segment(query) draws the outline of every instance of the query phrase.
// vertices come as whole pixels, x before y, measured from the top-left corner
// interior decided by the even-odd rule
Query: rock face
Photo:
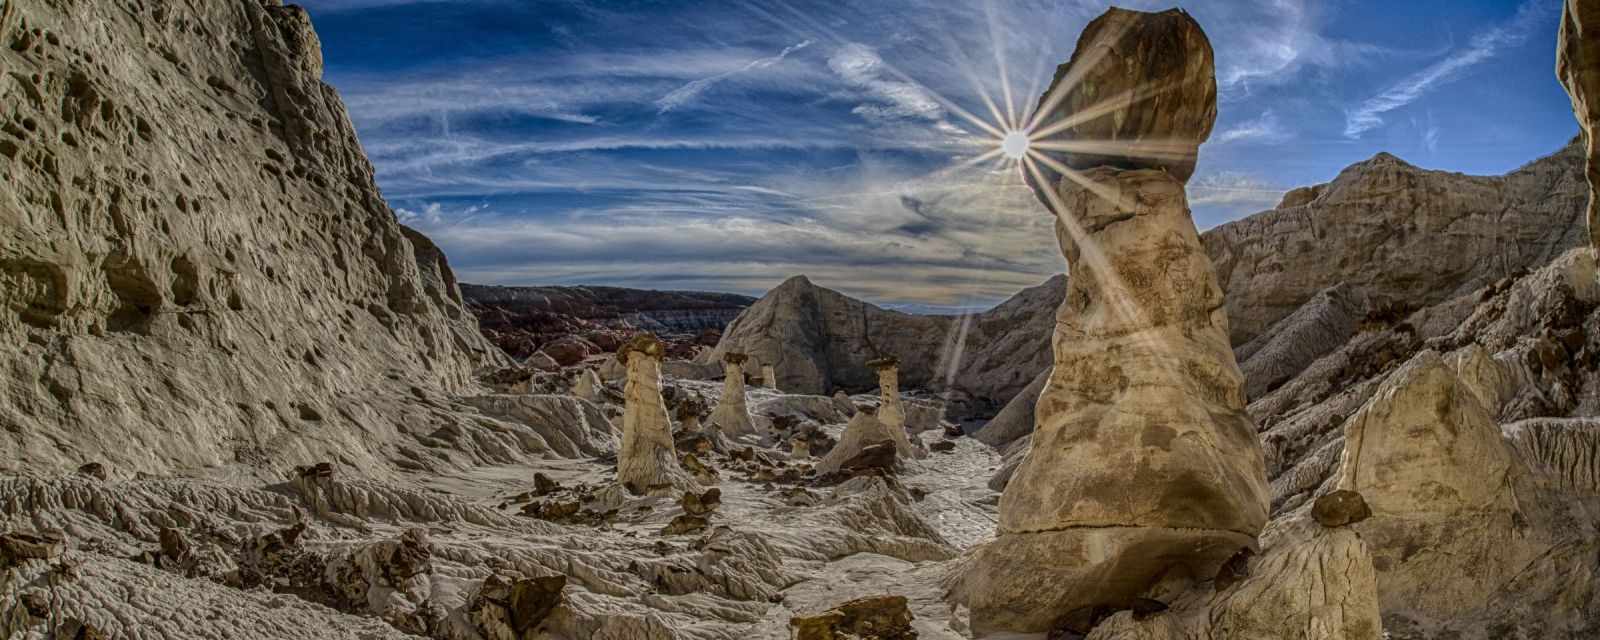
[[[0,368],[9,382],[0,397],[6,469],[69,469],[92,455],[129,471],[218,470],[234,466],[272,477],[261,464],[290,465],[340,453],[368,464],[410,430],[391,407],[411,401],[408,386],[451,392],[470,389],[479,366],[504,363],[504,356],[479,335],[442,253],[427,238],[398,224],[382,197],[337,93],[322,82],[321,48],[304,10],[274,2],[221,2],[186,8],[182,18],[152,3],[110,10],[100,2],[6,2],[1,29],[0,121],[0,301]]]
[[[789,393],[828,395],[841,390],[857,394],[877,385],[876,376],[864,364],[878,353],[896,353],[902,358],[902,385],[949,393],[957,405],[950,408],[956,414],[996,411],[1049,365],[1048,354],[1039,348],[1047,338],[1067,283],[1059,276],[1023,291],[995,308],[966,318],[967,328],[958,354],[956,342],[961,336],[961,317],[911,315],[883,309],[816,285],[800,275],[775,288],[736,318],[713,350],[696,358],[699,363],[714,363],[726,352],[748,353],[755,361],[776,366],[778,387]],[[952,362],[957,364],[956,374],[948,385],[939,372],[948,372]]]
[[[1211,45],[1197,23],[1185,11],[1174,9],[1154,14],[1112,8],[1087,25],[1069,61],[1057,67],[1051,85],[1040,98],[1037,109],[1039,125],[1033,136],[1044,143],[1036,150],[1077,171],[1101,166],[1129,169],[1160,168],[1180,182],[1186,182],[1193,173],[1199,145],[1209,137],[1216,117],[1216,88]],[[1043,201],[1043,189],[1053,189],[1063,176],[1044,165],[1042,183],[1027,175],[1030,184]]]
[[[743,366],[748,357],[739,353],[725,353],[723,357],[724,375],[724,386],[718,404],[706,422],[715,426],[723,433],[730,436],[754,435],[758,433],[747,407]]]
[[[1267,518],[1268,501],[1262,453],[1244,403],[1243,382],[1228,342],[1222,295],[1189,215],[1181,181],[1162,169],[1126,169],[1103,166],[1082,172],[1093,188],[1062,177],[1046,195],[1072,273],[1053,339],[1055,366],[1038,403],[1032,444],[1003,493],[997,539],[977,552],[959,590],[971,608],[974,632],[1044,632],[1056,627],[1067,613],[1086,607],[1124,605],[1161,578],[1210,576],[1238,551],[1252,547]],[[1096,22],[1126,20],[1137,41],[1123,41],[1118,50],[1143,53],[1179,42],[1191,43],[1189,50],[1164,50],[1163,56],[1194,56],[1206,80],[1211,77],[1210,50],[1198,28],[1184,13],[1138,14],[1114,9]],[[1191,100],[1215,100],[1211,82],[1190,80]],[[1181,60],[1158,67],[1193,79],[1195,70]],[[1113,55],[1098,63],[1117,69],[1143,64]],[[1079,61],[1085,48],[1099,46],[1093,27],[1080,42]],[[1202,141],[1211,127],[1208,120],[1187,133]],[[1146,83],[1181,80],[1163,75],[1143,78]]]
[[[1405,314],[1464,294],[1547,263],[1568,249],[1588,243],[1584,226],[1586,193],[1582,149],[1576,140],[1561,151],[1503,176],[1473,176],[1419,169],[1385,152],[1344,169],[1332,182],[1308,188],[1307,196],[1286,199],[1278,208],[1210,229],[1201,237],[1227,296],[1232,342],[1244,345],[1324,291],[1342,284],[1345,295],[1360,303],[1360,311]]]
[[[1593,0],[1565,0],[1558,41],[1556,73],[1570,96],[1575,114],[1584,134],[1587,162],[1587,175],[1590,186],[1590,197],[1586,215],[1589,245],[1600,249],[1600,143],[1596,142],[1596,125],[1600,123],[1600,3]]]
[[[661,393],[660,367],[664,346],[649,334],[640,334],[631,339],[618,355],[627,368],[623,422],[622,447],[618,456],[617,481],[636,494],[653,493],[668,489],[693,490],[697,486],[679,465],[671,430],[671,420]]]

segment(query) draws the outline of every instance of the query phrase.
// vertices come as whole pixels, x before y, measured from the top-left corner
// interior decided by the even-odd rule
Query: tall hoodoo
[[[1587,155],[1587,175],[1591,191],[1587,218],[1591,246],[1600,248],[1600,144],[1596,140],[1596,130],[1600,120],[1600,0],[1566,0],[1558,40],[1556,73],[1570,95],[1575,116],[1585,134]]]
[[[743,365],[748,359],[747,354],[728,352],[723,357],[725,376],[723,392],[717,406],[707,421],[729,436],[738,436],[757,433],[757,430],[747,408]]]
[[[1263,454],[1245,407],[1242,378],[1230,347],[1222,294],[1190,217],[1183,186],[1193,168],[1195,148],[1208,137],[1216,112],[1211,48],[1197,22],[1178,9],[1155,14],[1112,9],[1089,25],[1069,63],[1059,68],[1044,105],[1061,86],[1060,108],[1048,109],[1040,130],[1047,131],[1084,112],[1083,122],[1059,132],[1069,142],[1098,138],[1094,153],[1066,155],[1064,165],[1085,169],[1073,176],[1051,176],[1034,188],[1058,218],[1059,240],[1070,265],[1069,288],[1053,336],[1054,368],[1040,396],[1032,445],[1002,496],[998,538],[978,552],[962,584],[976,632],[1044,632],[1083,607],[1124,606],[1158,580],[1207,579],[1241,548],[1253,547],[1269,513]],[[1154,139],[1169,146],[1156,153],[1144,144]]]
[[[866,366],[877,373],[880,393],[880,402],[877,412],[877,418],[886,428],[896,444],[897,450],[901,455],[920,458],[927,454],[912,443],[905,429],[906,415],[899,391],[898,358],[890,355],[867,361]]]
[[[666,347],[651,334],[638,334],[623,345],[618,356],[627,368],[622,448],[618,455],[617,480],[633,493],[653,493],[671,488],[690,490],[696,488],[694,482],[681,468],[677,459],[668,411],[661,395],[661,362]]]

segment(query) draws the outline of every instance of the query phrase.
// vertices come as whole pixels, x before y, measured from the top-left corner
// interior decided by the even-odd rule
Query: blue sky
[[[440,243],[463,281],[506,284],[591,284],[760,293],[794,274],[882,304],[928,310],[989,305],[1064,268],[1047,214],[1010,170],[964,164],[983,134],[963,113],[991,122],[984,94],[1002,111],[1007,84],[1017,105],[1032,104],[1055,67],[1069,56],[1083,26],[1107,5],[1087,0],[696,1],[308,0],[324,49],[328,81],[341,90],[388,199],[402,218]],[[1206,0],[1182,4],[1206,29],[1217,55],[1220,118],[1190,186],[1191,206],[1201,228],[1270,208],[1287,188],[1330,180],[1345,166],[1386,150],[1420,166],[1479,174],[1499,174],[1560,148],[1577,132],[1566,96],[1552,74],[1560,1]],[[1129,1],[1118,5],[1157,11],[1173,3]]]

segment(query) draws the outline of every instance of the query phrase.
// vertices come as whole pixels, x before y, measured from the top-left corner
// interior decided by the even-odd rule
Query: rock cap
[[[659,360],[665,356],[666,348],[664,344],[652,334],[645,332],[634,335],[619,348],[618,355],[619,361],[626,363],[631,353],[638,352]]]
[[[881,370],[891,368],[897,368],[901,362],[898,357],[891,355],[887,355],[866,361],[865,366],[874,370]]]

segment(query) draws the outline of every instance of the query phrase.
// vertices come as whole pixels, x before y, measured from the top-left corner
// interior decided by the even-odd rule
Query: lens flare
[[[1003,138],[1001,144],[1001,148],[1006,156],[1013,160],[1020,160],[1026,156],[1030,146],[1030,141],[1029,137],[1025,132],[1015,130],[1007,133]]]

